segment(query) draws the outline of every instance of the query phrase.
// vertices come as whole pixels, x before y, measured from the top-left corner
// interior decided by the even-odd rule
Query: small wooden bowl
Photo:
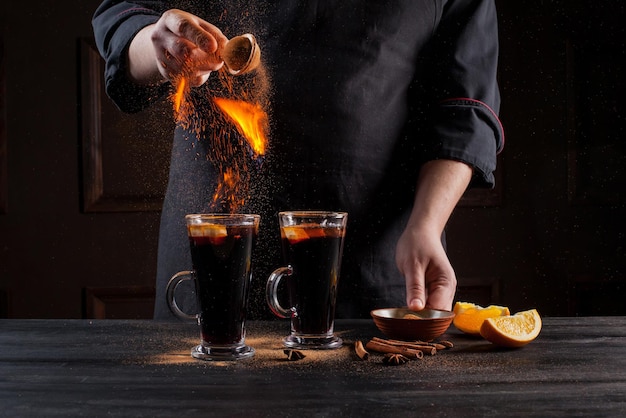
[[[245,34],[235,37],[228,41],[222,52],[222,59],[224,60],[226,67],[230,74],[237,75],[248,73],[256,69],[260,63],[261,52],[255,37],[251,34]]]
[[[371,315],[375,324],[382,333],[389,338],[406,341],[413,341],[417,340],[426,341],[430,341],[441,335],[448,329],[452,322],[455,315],[453,312],[433,309],[425,309],[421,311],[413,311],[406,308],[386,308],[382,309],[371,310]],[[412,318],[405,318],[406,314]]]

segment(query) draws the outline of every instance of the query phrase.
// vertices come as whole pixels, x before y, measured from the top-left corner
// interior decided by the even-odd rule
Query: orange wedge
[[[219,238],[227,237],[228,233],[225,225],[211,224],[193,224],[188,226],[189,233],[193,237]]]
[[[301,241],[305,240],[309,238],[309,236],[304,228],[295,226],[286,226],[281,228],[281,232],[282,236],[287,238],[290,243],[294,244]]]
[[[480,332],[481,336],[494,344],[505,347],[521,347],[531,342],[539,335],[542,325],[541,317],[535,308],[527,311],[519,312],[512,316],[504,317],[489,318],[484,321],[481,327]]]
[[[480,333],[481,326],[486,319],[496,317],[507,316],[511,314],[508,308],[503,306],[493,305],[486,307],[467,302],[456,302],[453,311],[455,315],[453,322],[456,328],[465,333],[478,336]]]
[[[307,233],[310,238],[320,238],[325,236],[326,235],[325,230],[325,228],[317,226],[313,226],[313,227],[306,228]]]

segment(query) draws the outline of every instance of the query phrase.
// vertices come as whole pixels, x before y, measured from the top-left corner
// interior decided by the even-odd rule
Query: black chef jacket
[[[177,8],[192,12],[220,28],[228,38],[247,32],[255,34],[260,45],[265,69],[271,80],[270,147],[266,156],[249,165],[257,170],[246,205],[238,211],[260,213],[262,226],[253,259],[254,271],[251,298],[251,317],[265,317],[264,283],[271,270],[280,266],[277,212],[281,210],[312,209],[349,212],[348,225],[338,296],[338,316],[360,317],[377,307],[405,305],[405,283],[395,264],[395,246],[411,210],[419,168],[426,160],[449,159],[465,162],[475,168],[471,186],[493,187],[496,156],[505,141],[498,117],[499,95],[496,79],[498,44],[496,13],[494,0],[407,0],[385,1],[344,0],[304,1],[104,1],[96,12],[93,22],[97,45],[106,62],[105,76],[107,93],[122,111],[135,112],[172,93],[170,84],[143,88],[128,81],[126,55],[130,41],[141,28],[156,21],[165,9]],[[174,273],[192,268],[183,215],[226,210],[210,203],[218,181],[218,170],[207,156],[211,153],[210,128],[200,130],[179,124],[175,130],[168,187],[163,206],[159,242],[155,318],[170,318],[164,295],[165,285]],[[215,73],[206,84],[192,91],[198,106],[220,91]],[[203,117],[213,117],[208,109]]]

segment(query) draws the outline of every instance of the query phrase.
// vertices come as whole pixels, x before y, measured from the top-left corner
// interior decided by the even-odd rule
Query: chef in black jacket
[[[172,95],[182,74],[191,87],[187,101],[196,109],[193,123],[176,123],[169,178],[160,225],[155,319],[171,318],[164,296],[166,282],[175,272],[192,268],[183,216],[190,213],[239,211],[262,214],[262,226],[255,251],[251,317],[264,317],[269,311],[264,305],[264,283],[270,271],[281,265],[278,234],[277,211],[307,209],[346,211],[349,217],[338,296],[338,317],[364,317],[373,308],[406,305],[417,311],[426,306],[451,310],[456,288],[456,276],[445,251],[444,228],[466,187],[493,187],[497,153],[503,148],[504,134],[497,115],[500,98],[496,79],[498,52],[497,16],[493,0],[407,0],[385,1],[341,0],[313,1],[126,1],[104,0],[92,17],[97,46],[105,61],[106,92],[124,112],[136,112]],[[214,157],[215,120],[219,119],[211,97],[241,95],[269,107],[269,149],[262,158],[249,153],[249,190],[243,206],[235,208],[213,200],[223,169]],[[229,38],[245,33],[254,33],[262,51],[262,70],[224,80],[220,52]],[[238,144],[235,133],[217,133]]]

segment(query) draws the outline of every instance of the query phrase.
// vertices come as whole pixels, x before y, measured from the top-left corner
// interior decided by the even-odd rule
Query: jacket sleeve
[[[165,2],[153,1],[130,2],[113,0],[104,0],[95,12],[92,20],[92,24],[97,47],[105,62],[105,70],[104,75],[106,92],[120,110],[130,113],[142,110],[161,98],[169,91],[169,83],[153,86],[141,86],[134,83],[128,78],[128,71],[127,52],[131,41],[138,32],[146,26],[155,23],[165,9]]]
[[[432,113],[427,131],[429,142],[427,149],[429,159],[450,159],[462,161],[474,167],[472,186],[493,187],[495,182],[493,174],[496,167],[496,156],[504,146],[504,131],[498,116],[500,101],[499,89],[497,83],[498,49],[498,34],[496,8],[493,0],[448,0],[443,7],[440,22],[427,58],[430,62],[429,83]]]

